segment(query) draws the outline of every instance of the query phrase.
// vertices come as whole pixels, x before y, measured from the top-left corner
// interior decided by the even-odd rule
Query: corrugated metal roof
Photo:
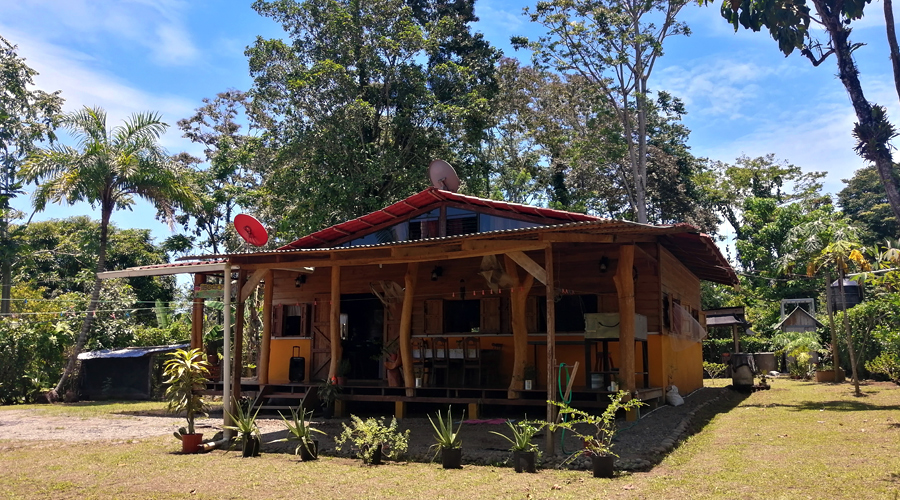
[[[190,344],[182,344],[178,345],[159,346],[141,347],[130,347],[119,349],[107,349],[79,353],[78,360],[100,359],[109,358],[133,358],[147,356],[152,354],[173,352],[178,349],[185,349],[190,347]]]
[[[430,187],[423,191],[375,212],[326,228],[298,239],[278,249],[283,250],[320,247],[354,234],[404,218],[413,213],[445,201],[455,202],[476,207],[480,207],[543,218],[551,222],[569,222],[607,220],[584,214],[474,197]]]

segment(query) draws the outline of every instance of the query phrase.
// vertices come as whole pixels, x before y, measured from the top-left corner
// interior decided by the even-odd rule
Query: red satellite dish
[[[268,233],[262,224],[252,216],[244,214],[239,214],[235,217],[234,224],[235,228],[240,236],[248,243],[254,246],[260,247],[266,244],[268,240]]]
[[[436,159],[429,164],[428,170],[428,174],[433,186],[439,189],[445,190],[453,192],[457,192],[460,186],[460,180],[452,166],[444,160]]]

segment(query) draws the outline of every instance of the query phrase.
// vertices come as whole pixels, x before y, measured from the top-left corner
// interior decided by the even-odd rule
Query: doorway
[[[383,343],[384,321],[384,305],[372,294],[348,294],[341,296],[341,314],[347,314],[348,328],[346,338],[342,340],[343,358],[349,361],[349,372],[345,375],[348,379],[357,380],[380,380],[381,352]]]

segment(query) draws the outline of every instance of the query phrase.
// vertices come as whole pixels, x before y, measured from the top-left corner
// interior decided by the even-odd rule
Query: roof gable
[[[382,209],[345,222],[334,225],[298,239],[279,248],[279,250],[332,247],[337,243],[366,236],[383,228],[407,221],[420,214],[444,206],[463,206],[475,212],[496,211],[506,213],[513,217],[528,218],[547,225],[575,222],[607,220],[590,215],[481,198],[430,187],[418,193]]]

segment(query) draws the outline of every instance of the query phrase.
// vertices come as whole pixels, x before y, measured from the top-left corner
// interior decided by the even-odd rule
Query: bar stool
[[[463,342],[463,385],[469,387],[468,383],[472,381],[470,375],[474,371],[474,383],[473,387],[480,387],[481,383],[482,367],[482,360],[480,344],[480,339],[476,337],[466,337]]]
[[[448,388],[450,379],[450,352],[448,339],[444,337],[438,337],[433,339],[433,346],[431,362],[431,370],[434,377],[434,383],[437,384],[438,380],[438,372],[443,372],[443,385]]]
[[[413,364],[414,377],[421,379],[421,384],[423,387],[428,385],[428,376],[431,371],[431,361],[427,356],[428,343],[426,339],[417,338],[412,340]]]

